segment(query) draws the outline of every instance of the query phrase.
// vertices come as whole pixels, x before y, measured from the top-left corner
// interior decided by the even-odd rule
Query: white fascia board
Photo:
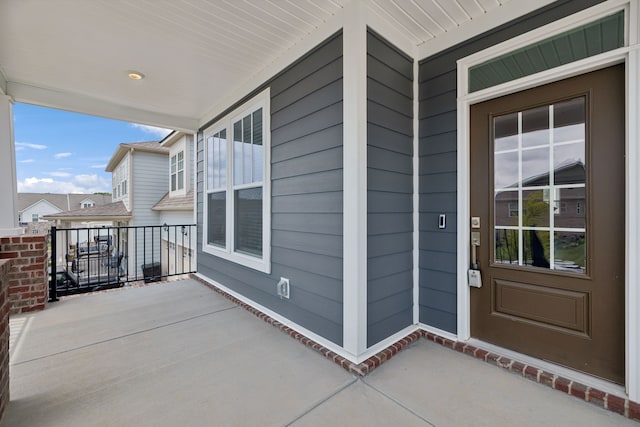
[[[294,45],[281,56],[276,58],[262,69],[257,71],[251,78],[231,90],[224,96],[219,97],[216,104],[209,109],[199,120],[199,127],[205,126],[208,122],[217,117],[230,107],[255,90],[263,84],[331,36],[340,30],[343,26],[344,17],[342,12],[334,15],[330,18],[320,27]]]
[[[367,151],[367,31],[366,8],[360,1],[349,3],[345,12],[345,23],[343,31],[343,223],[343,348],[357,359],[366,350],[367,344]]]
[[[169,115],[118,104],[83,95],[66,92],[9,81],[7,85],[7,94],[12,97],[15,101],[64,110],[114,119],[160,127],[192,133],[196,131],[198,124],[197,119]]]
[[[517,0],[512,0],[495,9],[449,32],[442,34],[437,37],[432,39],[418,47],[418,58],[423,59],[433,55],[448,48],[465,41],[492,29],[518,18],[554,2],[555,0],[531,0],[527,1]]]

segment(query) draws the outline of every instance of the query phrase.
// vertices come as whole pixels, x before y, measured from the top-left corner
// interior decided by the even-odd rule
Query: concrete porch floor
[[[11,398],[1,426],[390,426],[638,426],[631,420],[422,339],[364,378],[358,378],[196,281],[186,280],[63,299],[39,313],[12,317],[10,382]]]

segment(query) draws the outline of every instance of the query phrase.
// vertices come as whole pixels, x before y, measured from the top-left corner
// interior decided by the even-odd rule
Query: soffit
[[[398,0],[370,0],[372,11],[399,25],[416,46],[420,46],[439,36],[461,28],[467,23],[479,18],[511,0],[438,0],[426,1],[410,0],[406,1]]]
[[[8,94],[20,101],[188,131],[192,131],[211,114],[213,106],[233,98],[230,94],[252,82],[273,74],[281,63],[309,48],[304,44],[337,21],[351,0],[130,0],[5,0],[0,3],[0,67]],[[510,0],[367,0],[371,15],[401,36],[414,54],[421,47],[464,30],[483,20],[495,25],[487,16],[497,16]],[[127,79],[127,70],[137,70],[147,75],[141,82]],[[543,4],[550,0],[532,0],[521,12],[526,13],[534,3]]]

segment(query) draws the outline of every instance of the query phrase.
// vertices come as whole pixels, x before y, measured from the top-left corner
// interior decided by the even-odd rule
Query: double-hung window
[[[205,171],[205,205],[203,251],[264,272],[270,272],[270,206],[269,161],[269,90],[262,93],[205,131],[204,135]]]
[[[171,191],[183,190],[184,186],[184,151],[181,151],[175,155],[171,157],[170,163],[171,181]]]

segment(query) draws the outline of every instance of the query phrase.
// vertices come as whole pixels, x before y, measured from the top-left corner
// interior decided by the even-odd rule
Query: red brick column
[[[9,288],[8,277],[11,265],[11,260],[0,260],[0,420],[1,420],[9,400],[9,308]]]
[[[24,235],[20,236],[4,237],[0,238],[0,259],[12,259],[11,268],[8,275],[10,311],[11,314],[22,313],[44,309],[48,298],[48,235],[34,236]]]

